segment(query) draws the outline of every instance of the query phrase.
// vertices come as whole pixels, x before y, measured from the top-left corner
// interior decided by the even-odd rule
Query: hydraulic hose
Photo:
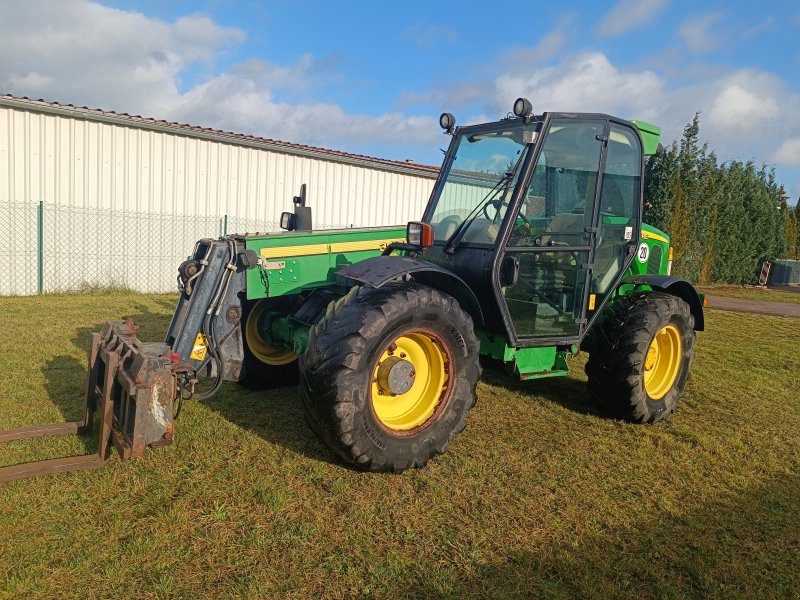
[[[229,285],[236,268],[235,240],[228,240],[229,260],[224,271],[221,273],[213,299],[209,304],[203,323],[202,331],[206,336],[209,342],[209,358],[196,370],[199,371],[206,365],[208,360],[213,360],[216,368],[216,378],[211,388],[205,392],[195,393],[192,396],[202,401],[211,397],[220,389],[223,379],[223,363],[219,351],[219,347],[238,326],[238,321],[224,337],[221,342],[217,342],[213,316],[218,316],[225,299]]]

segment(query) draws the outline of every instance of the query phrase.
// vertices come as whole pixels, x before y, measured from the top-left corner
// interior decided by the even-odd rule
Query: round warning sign
[[[637,257],[638,261],[642,263],[646,263],[649,255],[649,246],[645,243],[641,243],[637,251]]]

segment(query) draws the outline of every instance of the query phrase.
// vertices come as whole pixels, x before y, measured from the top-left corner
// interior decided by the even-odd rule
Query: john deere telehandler
[[[0,480],[103,465],[114,445],[124,459],[141,455],[148,446],[168,445],[173,439],[175,415],[188,398],[208,398],[227,380],[255,387],[298,385],[308,425],[342,459],[366,470],[397,472],[424,465],[464,429],[468,413],[475,403],[481,355],[503,363],[522,380],[567,375],[569,359],[581,349],[588,351],[588,393],[614,417],[654,424],[674,411],[689,374],[696,331],[703,329],[703,303],[689,282],[670,276],[670,242],[665,234],[642,223],[643,158],[659,147],[659,128],[602,114],[532,113],[530,102],[520,97],[511,116],[495,122],[456,128],[453,116],[445,112],[439,122],[452,138],[422,219],[400,227],[313,231],[304,191],[295,200],[295,210],[280,217],[285,233],[229,236],[198,241],[190,258],[179,266],[180,298],[164,343],[141,343],[134,322],[110,321],[91,341],[85,415],[83,421],[0,432],[0,440],[89,431],[98,412],[99,450],[96,455],[17,465],[0,470]]]

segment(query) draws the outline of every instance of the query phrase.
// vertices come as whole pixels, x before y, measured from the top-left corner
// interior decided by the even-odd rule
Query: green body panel
[[[652,124],[636,120],[631,121],[639,131],[642,138],[644,154],[647,155],[654,155],[657,151],[660,139],[661,130],[659,127]]]
[[[388,242],[404,239],[405,229],[398,227],[385,228],[355,229],[312,232],[298,232],[246,238],[246,247],[255,251],[265,262],[266,268],[251,269],[248,273],[247,299],[256,299],[296,294],[302,291],[334,284],[336,269],[379,254]],[[565,375],[569,373],[567,358],[575,352],[560,350],[555,347],[516,348],[508,345],[506,338],[475,329],[481,345],[480,353],[509,364],[522,380]],[[306,351],[308,340],[308,326],[289,317],[272,313],[271,318],[261,320],[263,338],[278,346],[289,347],[298,355]],[[669,239],[665,232],[643,223],[640,243],[648,246],[648,260],[634,259],[625,276],[648,273],[667,274]],[[635,286],[622,286],[616,293],[623,295],[634,290]],[[604,216],[604,221],[612,225],[620,217]],[[658,259],[652,260],[657,251]]]
[[[335,274],[338,269],[379,254],[391,241],[405,241],[405,226],[390,227],[332,230],[312,232],[290,232],[257,236],[247,236],[245,240],[246,248],[254,251],[263,260],[263,268],[250,269],[247,274],[247,298],[251,300],[297,294],[304,290],[335,284]]]
[[[669,236],[661,230],[646,224],[642,224],[641,236],[639,249],[641,249],[641,245],[646,245],[648,249],[647,254],[647,259],[641,260],[638,252],[624,276],[625,277],[642,274],[667,274],[669,258],[669,247],[670,243]]]
[[[515,348],[508,345],[504,337],[491,334],[479,329],[475,329],[476,334],[480,342],[480,353],[513,366],[516,373],[523,379],[528,379],[568,375],[569,371],[566,358],[574,352],[560,351],[555,347]]]

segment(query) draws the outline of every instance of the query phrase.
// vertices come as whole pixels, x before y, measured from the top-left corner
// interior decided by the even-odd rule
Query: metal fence
[[[96,287],[119,287],[145,292],[167,292],[176,290],[177,265],[191,253],[196,240],[203,238],[215,238],[229,233],[268,232],[278,231],[278,222],[249,220],[230,215],[202,216],[136,212],[90,208],[82,208],[43,203],[0,202],[0,295],[26,295],[55,292],[78,291]],[[320,229],[334,227],[319,225]]]
[[[774,261],[772,273],[770,279],[771,285],[796,285],[800,284],[800,260],[795,260],[784,259]]]

